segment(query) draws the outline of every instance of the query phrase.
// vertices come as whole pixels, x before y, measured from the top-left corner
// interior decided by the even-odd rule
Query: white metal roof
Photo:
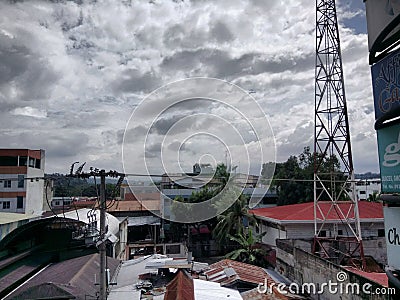
[[[97,228],[99,231],[100,227],[100,212],[98,209],[94,210],[86,208],[81,208],[83,209],[80,209],[58,214],[57,216],[61,218],[66,218],[80,221],[86,224],[90,224],[90,218],[93,219],[95,215],[95,217],[97,221]],[[112,215],[108,213],[106,213],[106,226],[108,226],[108,233],[110,233],[114,235],[118,235],[119,231],[119,226],[120,222],[117,218]]]
[[[197,279],[193,279],[194,287],[195,300],[211,300],[209,299],[218,300],[226,299],[235,300],[241,300],[243,299],[240,294],[237,290],[229,289],[230,288],[221,287],[219,283]]]

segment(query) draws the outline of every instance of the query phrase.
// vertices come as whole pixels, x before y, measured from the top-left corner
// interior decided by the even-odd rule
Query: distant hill
[[[359,174],[355,174],[355,179],[363,179],[361,180],[369,179],[373,179],[380,178],[380,174],[379,173],[365,172],[367,173]]]

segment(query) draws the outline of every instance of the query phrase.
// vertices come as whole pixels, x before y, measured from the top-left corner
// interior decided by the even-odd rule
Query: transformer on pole
[[[350,135],[344,84],[340,43],[335,0],[316,0],[316,51],[315,74],[315,116],[314,139],[314,227],[315,231],[313,247],[313,253],[339,264],[351,264],[361,267],[365,267],[365,263],[362,242],[359,213],[355,190],[354,173],[350,140]]]

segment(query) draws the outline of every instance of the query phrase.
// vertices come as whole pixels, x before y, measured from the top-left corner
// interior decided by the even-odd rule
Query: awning
[[[153,225],[160,225],[160,218],[153,216],[140,216],[136,217],[128,217],[128,227],[133,226]]]

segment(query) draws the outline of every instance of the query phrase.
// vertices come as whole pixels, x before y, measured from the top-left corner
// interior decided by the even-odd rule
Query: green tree
[[[237,191],[233,193],[231,189],[225,192],[225,198],[230,197],[229,202],[230,203],[236,199],[237,199],[226,211],[221,214],[217,216],[217,223],[213,231],[213,236],[217,241],[221,245],[225,245],[227,241],[229,236],[235,236],[244,232],[244,225],[245,221],[255,225],[257,222],[253,215],[248,212],[248,198],[242,194]],[[222,200],[218,204],[222,205],[227,202]]]
[[[274,177],[270,186],[277,191],[278,199],[278,205],[285,205],[313,201],[314,197],[314,168],[318,166],[318,173],[320,178],[323,182],[325,187],[330,193],[335,195],[336,199],[343,200],[347,200],[348,196],[344,190],[349,187],[343,187],[346,181],[345,175],[340,169],[340,164],[337,156],[325,156],[319,153],[314,155],[310,150],[310,147],[305,147],[302,153],[298,156],[290,156],[286,162],[276,164]],[[321,185],[317,185],[317,190],[319,194],[319,199],[329,200],[329,197]],[[263,165],[263,170],[262,174],[266,173],[267,168],[269,168],[269,163]]]
[[[254,264],[258,263],[259,264],[262,262],[263,258],[267,253],[264,249],[257,247],[256,244],[261,241],[261,236],[254,236],[251,229],[247,234],[245,233],[240,233],[235,236],[228,235],[229,239],[237,243],[239,247],[226,255],[226,257],[231,259],[236,260],[247,263]]]

